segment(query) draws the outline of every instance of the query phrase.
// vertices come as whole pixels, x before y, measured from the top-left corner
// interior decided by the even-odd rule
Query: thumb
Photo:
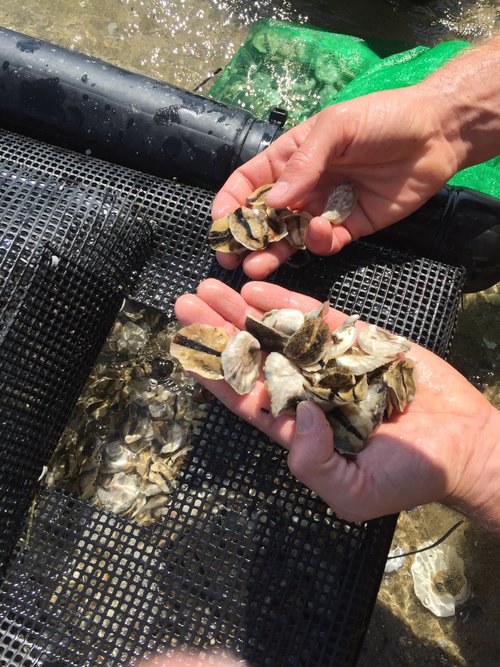
[[[287,462],[292,474],[314,491],[319,492],[318,485],[324,486],[325,482],[323,480],[325,473],[329,472],[332,459],[336,455],[334,451],[332,430],[323,412],[318,405],[311,401],[299,402],[296,411],[296,425],[295,434],[290,447]]]
[[[310,198],[311,194],[316,188],[325,170],[329,154],[329,148],[323,136],[322,142],[318,141],[319,132],[315,126],[304,140],[292,154],[286,163],[283,170],[275,184],[266,197],[265,202],[269,207],[278,208],[291,207],[306,198]]]

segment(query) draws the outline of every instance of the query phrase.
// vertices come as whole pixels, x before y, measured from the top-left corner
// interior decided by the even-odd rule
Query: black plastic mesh
[[[5,198],[0,216],[9,243],[1,248],[3,331],[0,343],[0,397],[3,467],[0,476],[0,548],[8,565],[0,594],[0,665],[122,665],[147,652],[182,644],[231,648],[255,665],[354,665],[380,584],[396,518],[392,517],[356,525],[337,520],[325,506],[288,474],[284,452],[214,401],[203,423],[193,422],[194,447],[185,463],[166,517],[153,528],[140,527],[60,491],[42,488],[26,539],[19,541],[9,562],[38,472],[49,457],[137,267],[149,252],[134,289],[135,299],[171,313],[175,298],[208,275],[217,275],[237,286],[244,280],[241,274],[224,272],[215,265],[206,241],[211,195],[205,191],[159,180],[5,133],[0,135],[1,188],[18,194]],[[271,279],[315,296],[404,335],[444,355],[452,333],[463,280],[462,270],[357,243],[331,259],[317,259],[301,271],[285,266]],[[23,228],[20,209],[31,222]],[[9,177],[17,169],[24,180]]]

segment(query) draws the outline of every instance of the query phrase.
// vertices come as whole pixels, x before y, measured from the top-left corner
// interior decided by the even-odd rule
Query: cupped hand
[[[351,241],[382,229],[414,212],[442,187],[459,168],[460,150],[447,134],[452,124],[446,116],[447,108],[425,88],[416,85],[407,88],[373,93],[347,102],[329,106],[314,116],[288,131],[262,152],[236,170],[230,177],[216,196],[212,209],[214,219],[222,217],[244,204],[247,196],[261,184],[278,182],[265,201],[270,206],[306,210],[314,216],[309,225],[305,243],[312,253],[320,255],[333,254]],[[273,271],[295,251],[285,239],[264,249],[242,256],[217,252],[218,261],[226,268],[234,268],[243,260],[244,271],[252,278],[261,279]],[[342,225],[333,225],[322,215],[328,195],[334,185],[345,180],[353,182],[358,194],[357,206]]]
[[[288,450],[288,464],[292,474],[314,491],[342,517],[348,520],[359,521],[393,513],[427,502],[463,498],[481,475],[480,463],[472,455],[473,448],[483,425],[490,417],[492,407],[480,393],[446,362],[418,345],[414,344],[406,355],[414,361],[417,377],[417,388],[414,400],[403,413],[382,424],[371,436],[367,446],[353,461],[335,452],[331,429],[323,413],[314,403],[306,402],[298,404],[296,418],[288,415],[274,418],[269,413],[269,398],[261,380],[248,395],[239,396],[224,382],[197,378],[227,407]],[[183,324],[202,323],[224,327],[231,336],[243,327],[247,313],[260,317],[264,312],[276,308],[296,308],[306,312],[319,305],[315,300],[268,283],[251,282],[242,287],[241,295],[217,280],[210,279],[199,284],[196,295],[182,295],[176,303],[176,315]],[[325,320],[332,329],[340,325],[346,316],[331,308]]]

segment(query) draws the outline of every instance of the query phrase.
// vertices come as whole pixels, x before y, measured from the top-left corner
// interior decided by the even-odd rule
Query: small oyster
[[[136,454],[126,447],[122,445],[120,441],[115,440],[109,442],[104,446],[103,453],[103,461],[100,470],[101,473],[114,474],[120,472],[127,472],[133,469],[136,456]]]
[[[307,382],[300,370],[294,363],[278,352],[271,352],[268,356],[264,365],[264,370],[266,387],[271,401],[271,411],[273,416],[276,417],[286,413],[293,414],[298,402],[307,398],[306,387]]]
[[[288,235],[288,227],[286,221],[282,220],[278,218],[270,217],[266,211],[266,217],[268,229],[268,243],[274,243],[280,240]]]
[[[363,450],[369,436],[376,427],[380,425],[383,419],[388,399],[386,385],[382,382],[377,382],[368,388],[367,397],[362,401],[341,406],[327,413],[327,418],[332,426],[334,437],[334,446],[340,453],[356,454]]]
[[[239,243],[233,236],[229,227],[229,217],[234,214],[229,214],[231,215],[213,221],[208,234],[208,240],[212,249],[223,253],[230,253],[241,254],[247,249]]]
[[[352,374],[345,374],[328,372],[318,381],[318,387],[327,389],[330,392],[329,397],[330,402],[335,406],[364,400],[367,396],[368,392],[368,382],[366,374],[356,377]]]
[[[393,410],[402,413],[405,409],[409,402],[413,400],[415,392],[415,384],[413,372],[414,370],[413,363],[407,359],[401,359],[394,362],[385,370],[381,376],[381,380],[386,383],[388,390],[388,396],[387,417],[391,416]]]
[[[312,218],[312,215],[305,211],[300,212],[295,212],[287,217],[285,221],[287,227],[288,233],[286,237],[291,246],[298,249],[305,249],[305,240],[307,229]]]
[[[321,317],[307,317],[303,324],[289,339],[283,350],[284,355],[291,359],[301,366],[309,366],[317,362],[324,357],[328,350],[331,340],[331,335],[328,327]]]
[[[356,375],[360,375],[365,373],[369,373],[378,369],[393,361],[394,357],[373,356],[362,351],[356,348],[352,348],[349,352],[334,358],[338,367],[351,371]]]
[[[352,347],[356,339],[356,335],[355,322],[359,319],[359,315],[351,315],[336,329],[332,333],[332,345],[330,348],[328,356],[330,358],[336,357],[343,354]]]
[[[254,336],[259,342],[263,350],[271,352],[282,352],[289,339],[289,337],[272,326],[261,320],[257,319],[249,315],[246,317],[245,326],[246,330]]]
[[[226,381],[238,394],[242,395],[250,392],[255,385],[260,371],[261,357],[260,345],[258,340],[246,331],[241,331],[231,338],[221,355],[221,359],[224,377]]]
[[[110,477],[110,479],[102,482],[102,485],[97,488],[97,497],[101,505],[108,511],[118,514],[124,513],[134,504],[139,494],[139,483],[137,477],[126,475],[123,471]]]
[[[384,357],[394,357],[398,354],[408,351],[412,345],[404,338],[390,333],[373,325],[371,325],[359,332],[357,341],[360,348],[366,353],[373,356]]]
[[[174,334],[170,347],[170,354],[176,358],[182,365],[184,369],[197,373],[203,377],[210,379],[223,379],[223,374],[221,360],[221,354],[230,339],[223,328],[200,324],[193,324],[182,328]]]
[[[229,226],[231,233],[238,243],[248,250],[256,250],[265,248],[269,241],[269,227],[264,215],[258,209],[245,207],[240,207],[232,214],[228,216]]]
[[[249,195],[246,200],[248,207],[260,207],[265,206],[265,198],[274,185],[274,183],[270,183],[261,186]]]
[[[276,309],[266,312],[262,318],[261,322],[287,336],[293,335],[300,327],[304,323],[305,317],[301,310],[284,308],[282,309]]]
[[[341,182],[333,188],[328,197],[325,207],[325,211],[320,215],[336,225],[343,223],[350,215],[356,206],[357,200],[357,193],[353,184],[349,182]]]

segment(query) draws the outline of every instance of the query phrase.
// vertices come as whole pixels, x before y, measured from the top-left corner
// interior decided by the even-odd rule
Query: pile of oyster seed
[[[252,251],[264,249],[270,244],[285,238],[294,249],[305,249],[304,245],[307,228],[312,217],[310,213],[303,211],[294,211],[288,208],[270,208],[265,203],[265,198],[275,183],[269,183],[258,188],[246,200],[247,206],[239,207],[232,213],[213,222],[209,231],[208,238],[211,248],[219,252],[240,254],[248,250]],[[340,224],[346,220],[356,205],[357,197],[353,184],[342,181],[333,188],[328,198],[322,215],[334,224]]]
[[[266,388],[269,395],[272,415],[293,414],[299,401],[313,400],[323,409],[333,429],[336,449],[342,453],[356,454],[364,448],[371,433],[394,411],[403,412],[415,394],[414,365],[403,356],[410,346],[407,340],[382,330],[373,325],[356,330],[357,315],[349,316],[340,327],[331,332],[324,319],[328,309],[328,303],[306,314],[294,309],[279,309],[266,312],[261,321],[248,315],[244,330],[230,338],[222,328],[195,323],[179,330],[172,339],[170,353],[179,360],[183,368],[210,379],[223,379],[239,394],[250,393],[261,374],[262,352],[268,352],[263,368]]]

